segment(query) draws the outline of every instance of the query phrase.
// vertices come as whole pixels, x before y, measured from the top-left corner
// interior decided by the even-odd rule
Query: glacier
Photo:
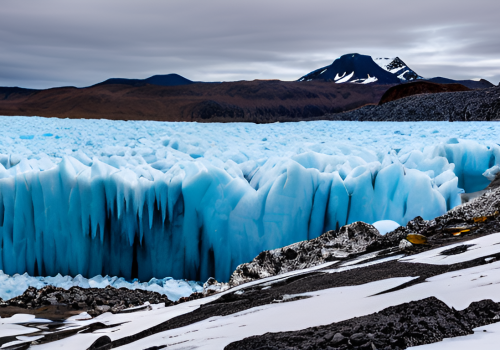
[[[117,288],[125,288],[133,290],[137,289],[155,292],[165,295],[172,301],[176,301],[183,297],[187,297],[196,292],[200,293],[203,292],[203,287],[200,282],[181,280],[175,280],[169,277],[161,279],[152,278],[149,282],[141,282],[137,280],[132,281],[128,281],[121,277],[114,276],[114,277],[98,275],[88,279],[80,275],[73,277],[60,275],[43,277],[39,276],[29,276],[27,273],[10,276],[0,270],[0,298],[4,300],[8,300],[23,294],[30,286],[39,289],[49,286],[59,287],[67,290],[74,286],[84,288],[103,288],[110,286]]]
[[[31,117],[0,117],[0,269],[9,274],[90,276],[107,275],[144,280],[166,276],[200,281],[210,277],[225,281],[237,265],[250,260],[262,251],[317,237],[324,232],[355,221],[375,222],[389,219],[402,226],[416,216],[431,219],[460,204],[460,193],[483,190],[489,183],[488,176],[500,166],[500,146],[496,143],[500,128],[498,123],[476,122],[463,123],[431,122],[409,123],[305,122],[258,125],[249,123],[209,124],[171,122],[80,120]]]

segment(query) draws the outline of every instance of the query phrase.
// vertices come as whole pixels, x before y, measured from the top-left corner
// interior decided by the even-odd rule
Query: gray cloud
[[[459,0],[420,0],[416,3],[391,0],[368,1],[360,0],[311,0],[307,1],[281,0],[232,1],[228,0],[141,1],[119,0],[96,1],[30,0],[3,0],[0,15],[0,86],[18,86],[40,88],[65,85],[87,86],[111,77],[145,78],[154,74],[178,73],[190,79],[206,81],[266,79],[294,80],[312,70],[331,63],[336,58],[345,53],[358,52],[377,57],[398,56],[424,77],[443,76],[456,79],[485,78],[497,84],[500,79],[500,26],[498,22],[500,2],[488,0],[467,1]]]

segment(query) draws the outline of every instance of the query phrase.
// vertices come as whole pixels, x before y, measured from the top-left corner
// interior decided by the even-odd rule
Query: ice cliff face
[[[416,216],[431,219],[460,204],[460,187],[470,192],[482,189],[490,182],[481,174],[500,162],[500,146],[487,142],[488,146],[471,141],[434,142],[432,127],[415,127],[431,136],[427,146],[390,150],[385,143],[377,150],[348,144],[328,143],[332,128],[342,128],[363,133],[358,123],[308,123],[273,125],[240,125],[239,137],[231,141],[231,134],[237,131],[233,125],[201,125],[197,124],[51,120],[30,118],[34,130],[25,130],[25,119],[19,119],[20,137],[1,139],[3,152],[17,150],[23,154],[4,153],[0,158],[0,269],[9,274],[27,272],[32,275],[112,275],[145,279],[165,276],[203,280],[211,276],[225,281],[237,265],[250,260],[262,251],[317,237],[322,233],[356,221],[374,222],[385,219],[404,224]],[[62,142],[35,129],[39,121],[60,131]],[[268,142],[281,132],[293,139],[307,132],[311,139],[293,144],[291,140]],[[388,124],[382,128],[371,129],[370,143],[385,139],[383,135],[395,126]],[[398,133],[389,134],[391,141],[412,128],[398,125]],[[52,154],[35,153],[34,149],[48,149],[47,138],[51,139]],[[99,136],[107,122],[110,126],[104,140]],[[467,134],[475,137],[470,124],[465,125]],[[97,146],[98,141],[110,146]]]

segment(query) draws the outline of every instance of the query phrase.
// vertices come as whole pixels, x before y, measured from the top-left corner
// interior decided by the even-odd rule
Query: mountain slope
[[[317,119],[328,113],[337,113],[370,104],[377,104],[384,92],[391,86],[381,85],[337,85],[319,81],[305,83],[276,81],[244,81],[213,84],[191,84],[179,86],[160,86],[152,85],[138,86],[119,84],[105,84],[80,89],[71,87],[41,90],[31,90],[15,88],[0,88],[0,115],[16,115],[73,118],[128,120],[188,121],[221,122],[261,122],[294,121]]]

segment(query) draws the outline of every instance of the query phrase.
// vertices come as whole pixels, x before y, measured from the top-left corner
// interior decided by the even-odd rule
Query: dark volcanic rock
[[[491,183],[490,183],[486,189],[487,190],[493,190],[500,187],[500,172],[498,173],[497,173],[495,177]]]
[[[469,247],[475,246],[473,245],[475,244],[471,244],[469,245],[460,245],[440,252],[440,255],[455,255],[463,253],[467,251]]]
[[[413,95],[382,104],[378,106],[368,106],[342,113],[325,116],[325,119],[334,120],[359,121],[489,121],[500,120],[500,87],[493,87],[488,89],[465,91]]]
[[[418,81],[394,86],[385,92],[380,101],[379,104],[380,105],[393,101],[406,97],[419,94],[434,93],[450,92],[463,91],[470,91],[470,89],[460,84],[441,84],[433,83],[425,81]]]
[[[485,300],[473,303],[466,309],[462,311],[456,311],[434,297],[387,308],[377,313],[323,326],[309,328],[298,331],[275,333],[267,333],[261,336],[254,336],[232,343],[225,347],[226,350],[265,349],[368,349],[404,349],[408,347],[438,342],[445,338],[472,334],[475,327],[490,324],[500,320],[497,316],[500,312],[500,305],[490,300]]]
[[[329,261],[353,257],[361,253],[369,252],[380,248],[378,242],[382,236],[379,233],[377,229],[371,225],[361,222],[356,222],[352,224],[344,226],[338,232],[334,231],[329,231],[314,239],[297,243],[278,249],[261,252],[252,262],[239,265],[233,273],[229,282],[232,287],[246,282],[313,266]]]
[[[155,292],[140,290],[133,290],[125,288],[115,288],[109,286],[105,288],[87,288],[73,287],[67,290],[59,287],[48,286],[38,290],[34,287],[30,287],[21,295],[6,301],[0,301],[0,317],[6,317],[11,311],[10,307],[22,308],[35,314],[39,308],[51,305],[64,305],[68,306],[68,311],[73,310],[79,310],[79,312],[87,312],[92,316],[96,316],[105,312],[118,313],[127,308],[140,306],[147,302],[151,304],[165,303],[165,306],[169,306],[203,297],[202,293],[193,293],[191,296],[182,298],[176,302],[169,300],[167,296]]]

